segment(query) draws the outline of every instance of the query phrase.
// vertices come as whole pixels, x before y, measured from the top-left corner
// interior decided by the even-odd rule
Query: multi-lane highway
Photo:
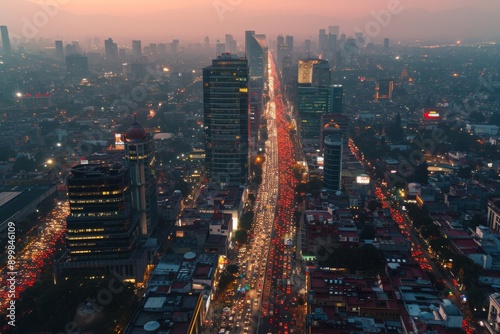
[[[262,319],[257,333],[281,333],[285,334],[296,332],[297,299],[294,293],[295,275],[297,274],[295,262],[295,254],[293,250],[295,237],[294,210],[294,198],[296,182],[292,169],[296,160],[294,152],[295,147],[290,136],[290,124],[289,110],[281,91],[280,82],[271,57],[269,61],[270,66],[269,85],[272,108],[275,114],[278,157],[279,164],[275,165],[278,178],[278,187],[279,191],[274,219],[268,259],[265,276],[265,285],[262,300]]]
[[[295,147],[289,135],[290,123],[289,111],[281,92],[279,80],[270,54],[269,59],[269,101],[264,112],[267,123],[268,139],[265,145],[266,158],[263,167],[263,180],[259,188],[254,209],[254,221],[249,244],[239,250],[238,261],[240,265],[239,277],[235,290],[229,294],[234,294],[230,306],[225,310],[219,333],[297,333],[297,299],[294,293],[297,289],[299,272],[296,268],[294,248],[295,235],[294,212],[294,196],[296,183],[292,170],[295,160],[294,153]]]
[[[65,228],[65,219],[69,211],[69,207],[66,202],[59,202],[51,212],[40,220],[36,227],[36,237],[35,237],[18,249],[16,249],[15,258],[15,282],[15,297],[19,299],[19,294],[35,283],[39,275],[44,267],[51,264],[55,253],[57,243],[63,240]],[[8,295],[7,284],[6,279],[12,276],[7,274],[11,270],[2,266],[2,289],[0,292],[0,298],[1,308],[0,313],[4,314],[6,308],[11,299]],[[18,318],[22,319],[25,314],[17,314]],[[0,329],[0,332],[5,332],[7,327]],[[21,241],[19,237],[17,241]],[[28,312],[32,310],[25,310]]]

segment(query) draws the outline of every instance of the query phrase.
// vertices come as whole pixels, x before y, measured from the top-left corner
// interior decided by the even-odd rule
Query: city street
[[[55,254],[57,250],[56,245],[63,240],[66,224],[65,219],[69,212],[69,206],[67,201],[56,202],[55,208],[39,221],[35,238],[34,238],[21,249],[16,249],[16,264],[17,272],[15,284],[16,286],[16,298],[18,298],[20,293],[35,283],[44,267],[53,264]],[[5,311],[8,291],[5,289],[1,291],[2,314]],[[2,266],[2,287],[7,287],[6,281],[8,269]],[[23,315],[18,315],[20,319]]]

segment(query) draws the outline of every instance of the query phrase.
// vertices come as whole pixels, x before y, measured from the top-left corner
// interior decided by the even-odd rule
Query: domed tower
[[[152,135],[135,120],[124,135],[125,155],[125,163],[130,175],[131,189],[132,210],[139,215],[139,221],[140,231],[142,236],[149,236],[157,226],[158,218],[156,182],[154,174],[154,152],[153,139]]]
[[[341,190],[342,161],[343,145],[343,134],[341,129],[335,122],[331,122],[323,127],[324,170],[323,181],[323,188],[330,192],[336,192]]]

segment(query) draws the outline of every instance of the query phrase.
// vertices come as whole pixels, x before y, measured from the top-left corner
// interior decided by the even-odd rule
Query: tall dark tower
[[[302,140],[306,142],[313,142],[319,144],[319,132],[321,125],[321,117],[323,114],[334,113],[335,103],[339,101],[335,99],[335,90],[334,86],[330,85],[330,78],[329,63],[323,59],[304,59],[299,61],[298,70],[298,80],[297,97],[298,111],[300,119],[300,131]]]
[[[132,53],[135,61],[140,61],[142,57],[142,45],[141,40],[133,40],[132,43]]]
[[[256,34],[255,31],[245,31],[245,52],[248,60],[249,76],[250,113],[250,148],[253,149],[256,147],[257,134],[260,123],[260,119],[264,108],[264,98],[266,87],[268,72],[268,48],[265,34]]]
[[[131,190],[132,210],[139,213],[139,224],[141,236],[146,237],[150,236],[156,227],[158,222],[157,194],[156,185],[156,180],[154,174],[154,144],[152,135],[147,131],[136,121],[134,122],[124,135],[125,157],[125,161],[130,177]]]
[[[246,183],[248,175],[249,133],[249,85],[249,70],[247,60],[228,53],[225,53],[212,61],[212,65],[203,69],[203,86],[206,168],[209,178],[220,186],[238,186]]]
[[[113,61],[118,59],[118,48],[117,44],[113,42],[112,38],[107,38],[109,39],[105,40],[105,56],[107,60],[113,60]]]
[[[64,51],[63,42],[59,40],[57,41],[55,41],[55,56],[57,60],[63,60],[65,59],[64,55]]]
[[[338,84],[333,84],[335,85],[331,85],[332,89],[332,103],[333,107],[332,108],[334,113],[339,114],[343,114],[343,86]]]
[[[342,163],[343,141],[343,136],[342,131],[338,125],[334,123],[330,123],[323,128],[324,144],[324,165],[323,188],[330,192],[336,192],[341,190]]]
[[[66,219],[67,223],[66,241],[70,258],[75,261],[81,261],[115,259],[121,259],[129,257],[134,248],[139,232],[136,216],[133,215],[130,209],[130,190],[128,184],[128,177],[122,165],[116,165],[112,167],[97,165],[82,164],[73,167],[67,179],[70,213]]]
[[[7,26],[0,26],[0,32],[2,40],[3,54],[6,56],[10,56],[12,52],[11,49],[10,40]]]

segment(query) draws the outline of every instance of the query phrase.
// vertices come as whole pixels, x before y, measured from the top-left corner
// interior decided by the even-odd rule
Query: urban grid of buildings
[[[326,333],[444,333],[481,332],[500,333],[500,181],[499,84],[490,80],[487,86],[477,88],[477,82],[468,81],[474,70],[495,68],[490,64],[448,69],[442,60],[453,53],[453,66],[464,58],[471,59],[476,51],[459,46],[393,45],[385,37],[380,45],[368,41],[362,33],[347,37],[337,25],[319,30],[318,39],[299,42],[291,35],[272,37],[246,30],[242,42],[229,33],[214,43],[207,37],[199,44],[130,42],[126,47],[112,40],[89,39],[87,44],[41,41],[42,56],[25,52],[30,41],[10,42],[7,26],[0,26],[2,43],[0,63],[0,135],[6,147],[1,159],[0,236],[4,246],[8,221],[26,222],[45,240],[40,212],[42,206],[50,205],[46,215],[64,211],[53,249],[54,284],[78,277],[89,280],[115,275],[134,286],[139,304],[126,324],[116,324],[116,333]],[[274,237],[283,224],[290,227],[290,237],[263,245],[258,236],[267,234],[265,228],[244,228],[247,218],[255,226],[272,193],[277,195],[276,215],[287,205],[296,212],[295,221],[275,222],[274,215],[264,221]],[[267,189],[271,177],[283,177],[282,170],[290,171],[299,184],[289,204],[280,189]],[[273,166],[271,156],[283,147],[283,137],[290,138],[295,164],[287,167],[282,159]],[[39,278],[24,261],[19,294]],[[35,73],[30,81],[15,79],[15,73],[25,66]],[[491,58],[482,55],[479,62],[498,58],[498,47],[480,44],[491,51]],[[84,328],[74,333],[99,333],[98,328]],[[1,291],[2,312],[9,298]],[[229,287],[221,285],[233,268]],[[403,50],[417,55],[402,59]],[[424,165],[425,178],[417,178]],[[250,252],[260,246],[259,256]],[[47,74],[48,67],[58,74]],[[275,273],[279,266],[284,276]]]

